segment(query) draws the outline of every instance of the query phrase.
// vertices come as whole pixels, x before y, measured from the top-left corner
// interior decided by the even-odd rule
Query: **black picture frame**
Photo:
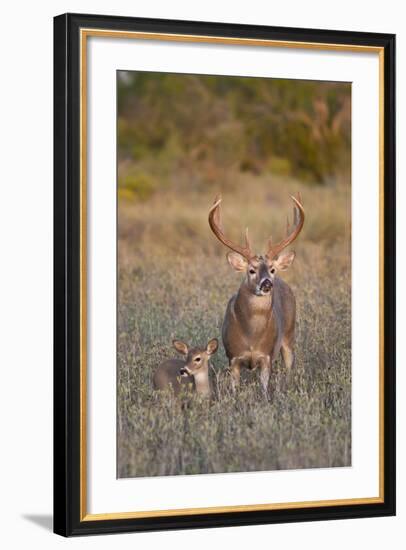
[[[230,24],[73,14],[64,14],[54,18],[54,532],[63,536],[225,526],[385,516],[395,515],[395,248],[395,35],[389,34],[286,28]],[[384,129],[383,133],[384,197],[384,377],[383,423],[384,431],[384,498],[379,503],[238,512],[125,519],[106,519],[91,521],[81,518],[80,507],[80,441],[80,395],[81,391],[80,364],[80,191],[80,28],[208,36],[290,41],[302,43],[363,45],[382,48],[384,57]]]

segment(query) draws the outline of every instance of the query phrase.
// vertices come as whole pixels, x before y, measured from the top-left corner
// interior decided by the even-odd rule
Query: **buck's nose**
[[[272,283],[270,279],[268,278],[266,278],[262,280],[260,286],[260,290],[264,292],[268,292],[270,291],[272,287]]]

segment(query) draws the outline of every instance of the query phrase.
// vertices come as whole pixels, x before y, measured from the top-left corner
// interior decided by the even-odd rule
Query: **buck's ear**
[[[173,342],[172,342],[175,349],[180,353],[184,355],[187,355],[188,353],[188,346],[184,342],[177,340],[173,340]]]
[[[206,352],[210,355],[214,354],[217,351],[219,343],[217,338],[213,338],[208,342]]]
[[[283,271],[289,268],[293,262],[295,258],[295,252],[293,251],[289,251],[291,252],[286,252],[281,254],[274,263],[275,266],[277,270]]]
[[[237,253],[233,252],[229,252],[227,255],[227,259],[230,264],[233,268],[235,270],[239,272],[246,271],[248,264],[247,260],[244,257]]]

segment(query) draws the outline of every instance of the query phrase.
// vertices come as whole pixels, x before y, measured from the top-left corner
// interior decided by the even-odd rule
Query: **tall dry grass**
[[[270,233],[275,238],[283,236],[287,212],[291,213],[290,193],[301,191],[306,212],[305,226],[295,245],[297,256],[293,266],[282,276],[293,287],[297,300],[296,370],[288,384],[285,378],[283,364],[277,360],[271,378],[271,400],[265,400],[256,376],[247,374],[239,392],[233,396],[225,369],[227,362],[222,345],[213,360],[212,379],[217,395],[210,403],[194,395],[180,400],[154,393],[152,386],[152,373],[162,360],[177,355],[170,345],[174,336],[194,344],[205,344],[210,337],[220,337],[222,320],[228,299],[238,288],[241,278],[227,265],[224,249],[209,231],[207,214],[216,190],[196,188],[180,180],[177,188],[165,188],[146,201],[135,203],[119,202],[118,342],[117,370],[118,374],[118,477],[127,477],[343,466],[351,465],[351,280],[350,257],[350,187],[344,184],[328,187],[307,187],[296,181],[268,176],[239,175],[233,186],[223,189],[223,218],[227,234],[238,239],[247,225],[257,252],[262,250]]]

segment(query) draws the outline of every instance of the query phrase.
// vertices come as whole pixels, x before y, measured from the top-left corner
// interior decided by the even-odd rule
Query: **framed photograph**
[[[395,36],[382,34],[67,14],[54,19],[54,239],[54,531],[63,536],[395,515]]]

